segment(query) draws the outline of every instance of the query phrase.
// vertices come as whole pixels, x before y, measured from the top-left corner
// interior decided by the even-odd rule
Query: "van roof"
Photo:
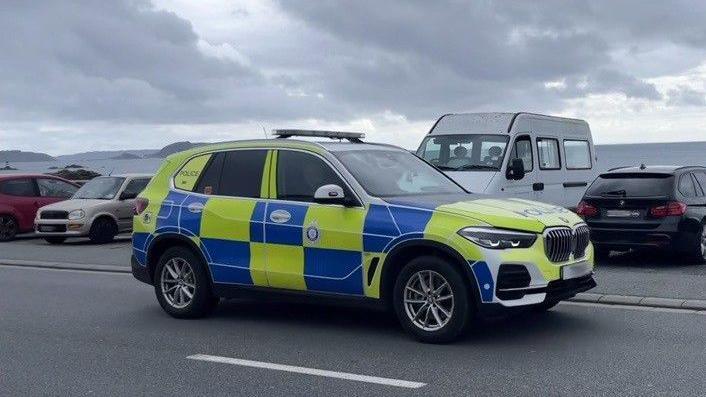
[[[588,125],[586,121],[579,119],[561,117],[525,112],[517,112],[513,113],[505,112],[487,112],[485,113],[453,113],[442,115],[431,128],[429,134],[489,133],[487,134],[509,133],[512,129],[513,125],[518,118],[524,119],[524,115],[528,118],[540,121],[568,123],[577,125],[577,127],[588,129]]]

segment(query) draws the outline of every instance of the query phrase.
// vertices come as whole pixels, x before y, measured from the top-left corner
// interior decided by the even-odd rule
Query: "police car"
[[[469,193],[433,166],[405,150],[391,145],[363,143],[362,134],[324,131],[277,130],[278,139],[243,141],[201,147],[169,156],[136,202],[133,238],[132,272],[137,279],[154,286],[159,305],[169,314],[182,319],[210,314],[220,300],[248,291],[323,296],[379,303],[393,308],[403,327],[422,342],[446,342],[457,337],[480,316],[517,309],[546,310],[562,300],[593,287],[593,254],[588,229],[579,217],[564,208],[521,199],[500,199]],[[334,138],[332,142],[286,139],[295,136]]]

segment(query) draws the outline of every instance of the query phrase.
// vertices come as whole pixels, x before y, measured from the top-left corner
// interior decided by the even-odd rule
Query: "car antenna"
[[[267,132],[267,131],[264,125],[260,123],[260,125],[262,129],[265,136],[265,139],[269,139]]]

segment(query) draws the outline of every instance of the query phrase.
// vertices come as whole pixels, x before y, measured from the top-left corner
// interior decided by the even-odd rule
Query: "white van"
[[[582,197],[588,185],[595,177],[596,156],[588,122],[581,120],[527,113],[467,113],[463,114],[448,114],[439,118],[421,144],[416,154],[433,164],[471,192],[526,198],[559,205],[574,209]]]

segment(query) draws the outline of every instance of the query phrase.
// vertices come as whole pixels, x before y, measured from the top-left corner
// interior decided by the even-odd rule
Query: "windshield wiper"
[[[623,189],[619,190],[609,191],[601,193],[601,195],[606,196],[616,195],[617,196],[626,196],[627,194],[626,190]]]
[[[445,171],[453,171],[458,170],[456,167],[452,167],[441,165],[434,165],[434,167],[440,170]]]
[[[469,164],[461,166],[457,169],[460,170],[492,170],[497,171],[498,167],[488,165],[476,164]]]

